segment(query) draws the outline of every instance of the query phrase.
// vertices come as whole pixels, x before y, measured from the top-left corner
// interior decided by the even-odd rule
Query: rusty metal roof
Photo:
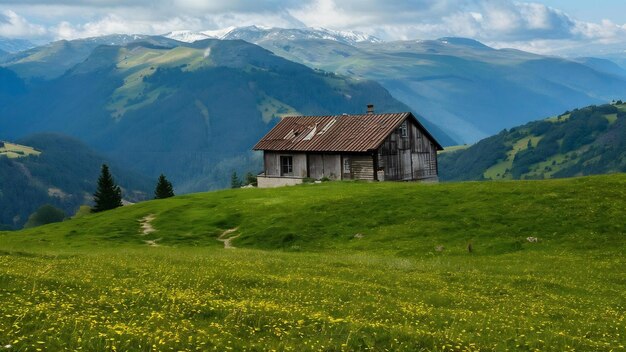
[[[254,146],[254,150],[289,151],[332,152],[365,152],[377,149],[392,131],[398,127],[407,118],[412,118],[418,126],[433,142],[437,147],[442,148],[439,144],[409,111],[401,113],[322,116],[295,116],[285,117]]]

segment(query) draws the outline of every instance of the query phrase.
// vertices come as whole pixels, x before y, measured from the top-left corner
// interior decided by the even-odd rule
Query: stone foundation
[[[302,178],[277,177],[270,177],[258,175],[257,178],[257,188],[273,188],[287,186],[292,186],[304,183]]]

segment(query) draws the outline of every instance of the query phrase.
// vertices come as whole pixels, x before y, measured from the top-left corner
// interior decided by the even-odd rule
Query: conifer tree
[[[161,174],[159,177],[155,190],[155,199],[163,199],[167,198],[172,197],[175,195],[174,193],[172,184],[166,179],[165,175]]]
[[[97,190],[94,194],[94,199],[95,205],[92,209],[92,212],[99,212],[116,208],[122,206],[122,199],[120,187],[116,185],[107,165],[103,163],[101,170],[101,174],[98,180]]]
[[[233,172],[231,178],[231,188],[241,188],[242,184],[242,182],[239,178],[236,172]]]

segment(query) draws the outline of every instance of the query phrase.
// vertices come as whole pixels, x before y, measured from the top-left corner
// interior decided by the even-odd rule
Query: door
[[[319,154],[310,154],[308,158],[309,173],[308,177],[318,180],[324,177],[324,164],[323,155]]]
[[[399,151],[400,155],[400,179],[405,180],[411,180],[413,179],[412,170],[412,166],[411,153],[410,149],[406,149],[408,150],[401,150]]]

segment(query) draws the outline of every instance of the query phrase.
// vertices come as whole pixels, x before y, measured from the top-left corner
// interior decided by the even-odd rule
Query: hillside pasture
[[[89,350],[190,351],[194,350],[303,351],[458,351],[567,350],[594,351],[623,350],[626,342],[626,281],[623,274],[626,225],[622,222],[626,199],[626,175],[561,180],[480,182],[441,184],[336,182],[277,189],[242,189],[190,195],[142,203],[57,224],[0,235],[0,344],[21,351],[52,350]],[[232,231],[234,249],[226,249],[218,239],[227,229]],[[146,233],[144,224],[148,216],[155,231]]]
[[[2,145],[0,148],[0,156],[5,156],[12,159],[25,157],[32,155],[36,156],[42,153],[31,147],[7,142],[2,142],[0,145]]]

